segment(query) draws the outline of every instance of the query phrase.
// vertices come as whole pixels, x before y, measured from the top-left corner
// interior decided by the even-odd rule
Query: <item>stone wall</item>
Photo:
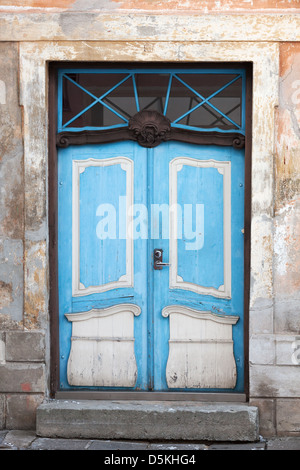
[[[274,172],[275,176],[274,191],[274,238],[273,269],[274,280],[273,309],[271,304],[262,305],[257,312],[258,317],[251,333],[251,366],[253,375],[252,380],[253,385],[252,396],[261,398],[252,398],[252,404],[258,404],[261,409],[261,432],[267,435],[300,435],[300,395],[299,391],[300,381],[299,373],[300,355],[297,351],[300,347],[300,321],[299,317],[300,271],[300,116],[300,43],[285,43],[280,45],[280,73],[278,81],[279,93],[279,101],[276,114]]]
[[[35,409],[49,393],[49,321],[48,302],[49,293],[47,235],[48,231],[47,204],[47,82],[46,61],[51,60],[197,61],[206,59],[210,61],[257,60],[254,70],[255,89],[270,95],[271,105],[263,123],[258,96],[254,95],[254,107],[260,114],[255,115],[253,125],[254,153],[252,208],[253,212],[250,311],[250,403],[258,405],[260,410],[261,435],[268,437],[275,435],[300,435],[300,372],[297,352],[300,342],[299,308],[300,304],[300,204],[299,196],[300,162],[300,23],[297,11],[299,1],[254,0],[250,1],[170,0],[162,2],[169,14],[163,14],[161,2],[130,0],[125,1],[61,0],[2,0],[0,8],[0,273],[0,429],[33,429],[35,425]],[[263,77],[256,72],[263,67],[263,60],[275,62],[269,66],[270,74]],[[254,47],[261,49],[261,65]],[[265,141],[269,151],[264,153]]]
[[[24,230],[24,172],[22,126],[22,109],[19,104],[19,62],[18,43],[0,42],[0,49],[0,154],[0,188],[1,193],[0,206],[0,383],[0,427],[11,429],[16,428],[29,429],[35,426],[35,410],[43,399],[45,390],[44,369],[45,347],[44,332],[35,327],[32,331],[29,325],[24,322],[23,308]]]

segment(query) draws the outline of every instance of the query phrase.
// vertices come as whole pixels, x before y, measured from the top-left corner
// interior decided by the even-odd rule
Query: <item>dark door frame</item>
[[[48,139],[48,213],[49,235],[49,306],[50,328],[50,398],[92,399],[181,400],[238,401],[249,401],[249,309],[250,287],[251,221],[251,184],[252,124],[252,83],[253,67],[251,62],[227,63],[162,63],[164,69],[178,67],[191,69],[196,68],[210,68],[222,69],[235,67],[244,68],[246,72],[246,127],[245,138],[237,133],[224,134],[216,132],[204,132],[178,131],[170,130],[165,140],[176,140],[198,144],[211,144],[229,146],[245,147],[245,197],[244,220],[244,361],[244,394],[226,393],[181,392],[129,392],[73,391],[67,392],[59,390],[59,336],[58,313],[58,261],[57,248],[58,232],[57,209],[57,147],[86,144],[112,142],[118,140],[138,140],[138,134],[129,128],[121,131],[103,131],[99,132],[91,131],[72,133],[64,132],[57,136],[57,69],[62,68],[103,68],[125,67],[144,68],[157,67],[158,63],[111,63],[53,62],[48,64],[49,88],[48,98],[49,116]]]

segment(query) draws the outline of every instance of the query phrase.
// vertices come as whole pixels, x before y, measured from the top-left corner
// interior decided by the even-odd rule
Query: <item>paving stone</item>
[[[224,443],[222,444],[213,444],[209,446],[208,445],[208,450],[265,450],[265,443]]]
[[[31,444],[30,450],[86,450],[90,444],[89,440],[64,439],[46,438],[38,438]]]
[[[203,450],[207,448],[204,444],[180,443],[153,443],[145,441],[125,441],[103,440],[93,440],[88,448],[90,450],[163,450]]]
[[[7,430],[2,430],[4,431],[0,431],[0,451],[3,450],[17,450],[17,448],[12,446],[7,443],[4,442],[6,436],[8,432]]]
[[[190,451],[195,450],[207,450],[208,446],[204,444],[190,443],[155,443],[151,444],[151,442],[148,447],[149,450],[186,450]]]
[[[123,441],[103,440],[93,440],[88,448],[88,450],[144,450],[148,449],[148,442],[128,441]]]
[[[36,435],[34,431],[13,430],[8,432],[3,440],[2,445],[10,447],[14,449],[25,449],[29,447],[36,438]]]
[[[258,442],[195,442],[185,441],[187,442],[169,441],[154,442],[147,440],[129,440],[75,439],[69,439],[53,437],[47,438],[37,436],[34,431],[26,430],[0,430],[0,450],[83,450],[126,451],[147,451],[152,452],[166,451],[171,453],[175,451],[222,450],[300,450],[300,437],[286,437],[262,439]]]
[[[0,430],[0,444],[1,444],[5,437],[8,432],[7,430]]]

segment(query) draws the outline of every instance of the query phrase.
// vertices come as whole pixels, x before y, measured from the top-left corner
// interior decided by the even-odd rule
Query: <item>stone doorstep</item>
[[[159,440],[202,441],[232,441],[254,442],[259,440],[258,409],[257,407],[242,403],[173,402],[161,401],[76,400],[52,400],[39,406],[37,410],[36,425],[36,435],[42,437],[101,439]]]

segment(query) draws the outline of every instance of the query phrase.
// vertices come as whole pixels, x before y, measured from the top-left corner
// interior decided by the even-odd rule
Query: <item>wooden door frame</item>
[[[179,392],[100,391],[59,391],[59,343],[58,268],[57,242],[58,238],[57,203],[57,85],[56,77],[58,68],[91,67],[100,68],[127,67],[133,64],[125,63],[111,64],[104,62],[100,63],[58,62],[51,62],[49,66],[49,91],[48,96],[49,116],[48,139],[48,194],[49,240],[49,301],[50,323],[50,396],[54,398],[91,399],[168,400],[231,401],[249,401],[249,311],[250,289],[251,217],[251,183],[252,125],[252,81],[253,71],[251,62],[245,63],[200,63],[192,62],[183,66],[189,68],[213,68],[220,69],[237,67],[246,69],[246,103],[245,168],[244,245],[244,375],[244,393],[240,394],[232,392],[227,393]],[[211,138],[211,133],[207,136],[201,133],[185,133],[181,135],[172,136],[177,140],[201,144],[213,143],[221,145],[232,145],[233,135],[230,143],[217,133]],[[164,68],[175,68],[182,67],[182,63],[163,63]],[[106,140],[104,135],[104,142],[114,141],[116,136],[108,132]],[[153,63],[140,64],[140,68],[157,67],[157,62]],[[128,138],[127,134],[123,136],[118,135],[120,141]],[[139,68],[139,64],[134,63],[134,68]],[[91,137],[93,142],[93,133]]]

